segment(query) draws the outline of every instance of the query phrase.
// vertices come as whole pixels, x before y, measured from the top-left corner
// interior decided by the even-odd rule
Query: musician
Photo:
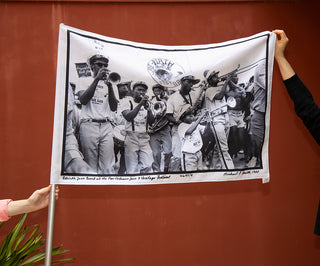
[[[108,80],[108,76],[109,70],[107,69],[109,61],[107,58],[101,55],[94,55],[88,60],[94,77],[89,77],[90,85],[85,89],[78,92],[79,98],[82,105],[80,120],[80,142],[85,161],[87,162],[92,169],[99,174],[113,174],[114,154],[110,151],[114,148],[113,135],[113,129],[109,119],[112,112],[117,110],[117,102],[112,85]]]
[[[265,80],[266,76],[265,71],[265,61],[262,61],[257,67],[255,71],[254,80],[254,85],[252,88],[253,100],[251,103],[251,109],[252,113],[250,121],[250,129],[249,134],[251,135],[253,143],[252,142],[253,148],[253,155],[250,161],[245,165],[248,167],[261,167],[261,154],[264,137],[265,129],[265,122],[266,100],[266,95]]]
[[[125,161],[125,151],[124,147],[125,133],[125,120],[121,112],[122,108],[121,107],[126,98],[130,97],[131,93],[131,81],[126,81],[128,82],[120,82],[117,84],[119,99],[118,107],[116,112],[114,112],[113,123],[114,121],[114,129],[113,127],[114,135],[114,142],[115,164],[115,171],[119,174],[125,174],[126,170]]]
[[[64,158],[64,171],[67,173],[74,173],[78,174],[82,173],[87,174],[95,174],[94,170],[90,168],[90,167],[83,159],[83,155],[80,151],[78,141],[76,137],[74,132],[75,130],[75,126],[73,122],[75,115],[75,111],[77,107],[75,104],[75,96],[71,88],[68,89],[68,95],[67,118],[66,131]],[[75,84],[71,84],[71,87]]]
[[[232,76],[228,75],[223,85],[219,85],[220,80],[219,75],[218,77],[219,72],[213,71],[209,71],[205,73],[205,77],[208,83],[208,87],[205,93],[205,101],[204,105],[206,109],[210,112],[211,120],[209,123],[210,126],[215,138],[215,142],[212,162],[209,168],[218,169],[234,169],[234,165],[230,155],[228,146],[229,122],[229,117],[227,111],[226,95],[228,87],[229,82]]]
[[[179,119],[186,105],[191,108],[196,101],[199,91],[191,91],[193,86],[201,81],[192,75],[187,75],[182,77],[180,81],[181,82],[181,86],[179,90],[171,95],[168,100],[167,105],[167,117],[172,124],[173,124],[171,133],[172,137],[172,155],[170,165],[170,171],[179,171],[181,168],[181,143],[180,138],[178,132],[178,126],[181,122]]]
[[[233,97],[236,101],[235,107],[228,107],[228,112],[230,128],[229,137],[229,152],[232,158],[237,155],[240,150],[243,149],[244,143],[244,132],[245,128],[244,115],[244,107],[246,96],[246,92],[244,88],[237,84],[238,82],[238,77],[235,72],[231,74],[229,85],[229,89],[227,93],[226,92],[227,97]]]
[[[122,104],[122,114],[126,121],[125,126],[126,136],[124,144],[125,150],[125,158],[127,174],[142,173],[148,173],[152,171],[153,154],[149,143],[150,137],[147,132],[148,126],[154,122],[154,117],[150,108],[150,103],[146,94],[148,87],[146,83],[140,81],[133,84],[133,97],[127,97]]]
[[[154,95],[152,96],[151,101],[154,102],[161,101],[165,101],[165,103],[168,99],[167,90],[167,88],[159,84],[155,84],[152,88],[153,92]]]
[[[251,109],[251,102],[253,101],[253,97],[252,90],[254,83],[254,76],[251,76],[249,80],[245,85],[246,96],[243,102],[244,110],[244,120],[245,124],[244,137],[244,147],[243,145],[244,153],[245,163],[248,163],[252,157],[253,156],[252,151],[252,136],[249,134],[250,130]]]
[[[172,146],[171,129],[168,118],[166,117],[167,101],[168,98],[166,92],[166,88],[159,84],[155,84],[152,88],[154,96],[152,96],[151,101],[153,108],[152,108],[155,119],[154,123],[149,127],[150,140],[150,144],[153,154],[153,162],[152,166],[153,172],[160,172],[161,159],[162,151],[164,154],[164,167],[163,172],[168,172],[170,161],[172,154]]]

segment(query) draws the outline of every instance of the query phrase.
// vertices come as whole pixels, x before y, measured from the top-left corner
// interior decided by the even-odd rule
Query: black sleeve
[[[318,209],[316,219],[314,231],[314,234],[319,235],[320,235],[320,200],[319,202]]]
[[[316,103],[315,103],[311,93],[296,74],[288,79],[283,81],[292,100],[293,100],[296,114],[301,118],[303,122],[314,138],[320,146],[320,109]]]

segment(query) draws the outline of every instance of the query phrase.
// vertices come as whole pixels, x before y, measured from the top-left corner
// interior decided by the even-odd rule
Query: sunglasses
[[[104,67],[108,67],[108,64],[100,63],[94,63],[95,65],[101,68]]]

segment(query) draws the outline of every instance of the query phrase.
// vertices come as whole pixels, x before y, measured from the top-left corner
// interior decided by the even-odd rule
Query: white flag
[[[269,141],[270,107],[275,35],[268,31],[244,38],[221,43],[180,46],[169,46],[140,43],[108,37],[74,28],[61,24],[59,36],[51,175],[51,184],[131,185],[222,181],[256,179],[262,179],[264,183],[269,181],[268,145]]]

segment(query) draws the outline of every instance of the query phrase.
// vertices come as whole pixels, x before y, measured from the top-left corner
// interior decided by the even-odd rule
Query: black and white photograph
[[[59,40],[51,180],[55,184],[135,184],[151,184],[262,179],[263,183],[269,181],[268,151],[272,76],[275,34],[268,32],[262,32],[250,37],[214,44],[202,44],[183,46],[169,46],[139,43],[107,37],[77,29],[61,24]]]

